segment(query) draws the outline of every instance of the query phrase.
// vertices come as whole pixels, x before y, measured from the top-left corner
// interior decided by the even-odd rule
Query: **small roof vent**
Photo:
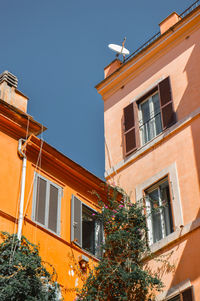
[[[18,81],[17,77],[8,71],[4,71],[4,72],[0,74],[0,83],[4,82],[5,80],[9,86],[13,86],[13,87],[17,88],[18,82]]]

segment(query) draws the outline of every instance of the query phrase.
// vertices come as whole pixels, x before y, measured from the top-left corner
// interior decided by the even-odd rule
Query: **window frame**
[[[161,108],[160,101],[160,97],[158,89],[157,88],[155,92],[153,89],[152,94],[148,95],[146,98],[141,100],[137,102],[138,112],[138,124],[140,136],[140,142],[141,146],[143,146],[159,135],[159,134],[163,132],[163,126]],[[161,129],[160,133],[157,134],[156,135],[145,142],[143,139],[142,130],[141,131],[142,125],[141,127],[140,122],[143,121],[142,112],[142,110],[141,105],[145,103],[145,102],[149,102],[150,114],[150,116],[152,111],[154,114],[152,118],[151,115],[149,121],[152,119],[154,119],[153,125],[154,127],[154,132],[156,133],[156,126],[155,117],[157,114],[155,116],[155,112],[153,106],[153,96],[157,94],[158,95],[159,107],[159,111],[160,115],[161,123],[160,122]],[[143,125],[144,127],[144,124]]]
[[[61,186],[58,185],[42,175],[36,172],[34,174],[34,180],[33,195],[32,214],[32,220],[37,224],[51,232],[59,236],[60,236],[61,232],[61,199],[63,194],[63,190]],[[36,220],[36,216],[37,198],[37,188],[38,178],[40,178],[45,181],[46,181],[46,189],[45,208],[45,219],[44,217],[45,223],[43,224]],[[49,217],[49,209],[50,191],[50,185],[51,185],[58,189],[57,211],[57,216],[56,231],[54,231],[48,227]]]
[[[75,243],[77,245],[86,252],[93,256],[97,258],[100,258],[95,254],[91,252],[92,251],[86,249],[83,247],[83,243],[82,239],[83,237],[82,226],[83,206],[87,207],[90,210],[96,214],[97,212],[98,211],[94,209],[90,206],[84,202],[79,199],[76,195],[72,195],[71,202],[71,232],[70,230],[71,236],[71,242]],[[76,240],[74,233],[75,224],[76,222],[74,220],[74,200],[75,198],[80,201],[80,243],[77,241]],[[100,231],[102,231],[102,240],[100,243],[100,244],[102,243],[104,239],[103,230],[103,226],[101,223],[101,227]],[[100,246],[101,245],[97,246],[100,247]]]
[[[174,223],[172,203],[172,196],[170,184],[169,180],[169,176],[168,175],[166,176],[155,183],[154,183],[144,190],[145,200],[147,211],[148,216],[146,220],[148,229],[149,229],[148,233],[149,243],[151,245],[158,242],[174,232]],[[169,220],[170,227],[172,231],[168,234],[166,234],[165,228],[166,224],[164,220],[164,215],[162,211],[162,209],[159,209],[160,218],[161,222],[161,227],[162,237],[161,239],[154,242],[153,224],[151,208],[151,202],[147,194],[157,189],[158,189],[159,199],[159,206],[163,206],[160,193],[160,186],[167,181],[168,182],[169,192],[169,197],[170,199],[168,200],[170,205],[169,207],[170,209],[170,215]]]
[[[136,186],[135,189],[136,200],[141,201],[143,202],[144,198],[144,191],[148,189],[150,187],[155,183],[159,182],[159,180],[168,176],[168,180],[170,188],[171,197],[172,219],[174,227],[174,232],[173,232],[167,236],[153,244],[149,246],[151,246],[152,251],[155,251],[163,247],[168,242],[171,240],[173,241],[173,233],[182,226],[183,226],[183,217],[182,206],[180,190],[179,186],[178,173],[176,164],[175,162],[161,170],[157,173],[149,177],[143,182]]]
[[[194,293],[193,286],[191,286],[185,289],[180,292],[177,293],[172,296],[168,297],[170,298],[165,299],[165,301],[173,301],[174,298],[179,297],[180,299],[180,301],[185,301],[183,297],[184,292],[189,291],[191,292],[191,298],[193,298],[189,301],[193,301],[194,299]]]

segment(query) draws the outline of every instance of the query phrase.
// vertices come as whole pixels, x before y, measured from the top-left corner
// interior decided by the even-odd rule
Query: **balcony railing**
[[[161,33],[159,32],[157,33],[141,46],[129,56],[124,60],[124,63],[128,61],[130,59],[134,57],[144,49],[147,47],[156,40],[160,37]],[[186,16],[200,5],[200,0],[197,0],[182,13],[181,12],[180,16],[182,19],[186,17]]]
[[[181,18],[184,18],[186,16],[192,11],[200,5],[200,0],[195,1],[191,6],[190,6],[182,13],[180,15]]]

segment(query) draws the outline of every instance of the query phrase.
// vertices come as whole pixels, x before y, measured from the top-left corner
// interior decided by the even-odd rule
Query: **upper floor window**
[[[97,219],[95,211],[83,203],[76,197],[72,195],[71,214],[71,240],[78,244],[82,248],[91,253],[97,257],[101,257],[101,245],[103,238],[103,226],[101,222]]]
[[[155,137],[164,130],[172,125],[176,120],[175,111],[174,113],[171,91],[169,76],[162,81],[155,87],[150,91],[136,101],[130,104],[124,108],[124,125],[125,155],[129,155],[139,147],[143,145]]]
[[[60,235],[60,218],[61,202],[61,198],[62,188],[57,185],[49,180],[40,175],[36,173],[35,176],[33,196],[33,202],[32,219],[46,228]]]
[[[147,210],[148,214],[147,221],[149,232],[149,237],[150,245],[158,241],[172,233],[173,231],[172,215],[170,195],[168,179],[166,178],[153,185],[146,190],[145,191]]]
[[[139,125],[141,141],[142,145],[143,145],[152,139],[159,134],[162,130],[162,125],[160,108],[159,97],[159,96],[157,92],[156,93],[152,95],[139,104]]]

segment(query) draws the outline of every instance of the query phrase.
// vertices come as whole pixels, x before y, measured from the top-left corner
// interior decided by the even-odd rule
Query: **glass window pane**
[[[161,218],[161,213],[159,209],[159,196],[158,189],[156,189],[154,190],[148,194],[150,198],[151,208],[152,227],[153,237],[153,242],[159,241],[163,237],[162,233]]]
[[[144,144],[150,140],[150,130],[149,125],[150,115],[149,100],[148,100],[144,102],[143,102],[140,107],[141,109],[141,117],[140,124],[141,128],[142,140],[143,144]]]
[[[144,144],[152,139],[160,133],[162,132],[162,124],[160,108],[160,105],[159,96],[157,92],[156,94],[152,95],[149,99],[144,102],[140,104],[141,118],[139,122],[139,125],[142,139],[142,143]]]
[[[46,198],[46,181],[43,179],[39,177],[37,177],[37,184],[36,201],[36,207],[35,216],[35,220],[44,225],[45,225],[45,216]]]
[[[102,223],[98,220],[95,220],[95,256],[99,258],[101,258],[102,254],[101,244],[103,241],[103,227]]]
[[[168,180],[160,185],[160,189],[161,195],[162,205],[164,206],[162,210],[164,218],[165,230],[165,235],[170,235],[168,234],[172,233],[173,229],[172,219],[171,208],[170,198],[169,189]]]
[[[94,211],[84,205],[82,205],[82,247],[87,250],[93,254],[95,254],[95,226]]]
[[[156,115],[155,118],[155,123],[156,135],[157,135],[162,132],[162,127],[161,114],[160,113]]]
[[[154,115],[155,119],[154,117],[155,129],[155,136],[159,134],[162,130],[162,123],[161,118],[160,107],[159,96],[157,92],[156,94],[152,96],[152,100],[153,106]]]
[[[146,101],[141,104],[142,118],[143,124],[149,121],[150,117],[149,101],[148,99],[147,101]]]
[[[54,186],[50,184],[50,188],[49,205],[49,209],[48,224],[48,228],[55,232],[57,232],[57,223],[58,205],[58,189]]]
[[[160,112],[160,106],[159,97],[158,93],[157,93],[153,95],[152,98],[153,105],[154,111],[154,116]]]

